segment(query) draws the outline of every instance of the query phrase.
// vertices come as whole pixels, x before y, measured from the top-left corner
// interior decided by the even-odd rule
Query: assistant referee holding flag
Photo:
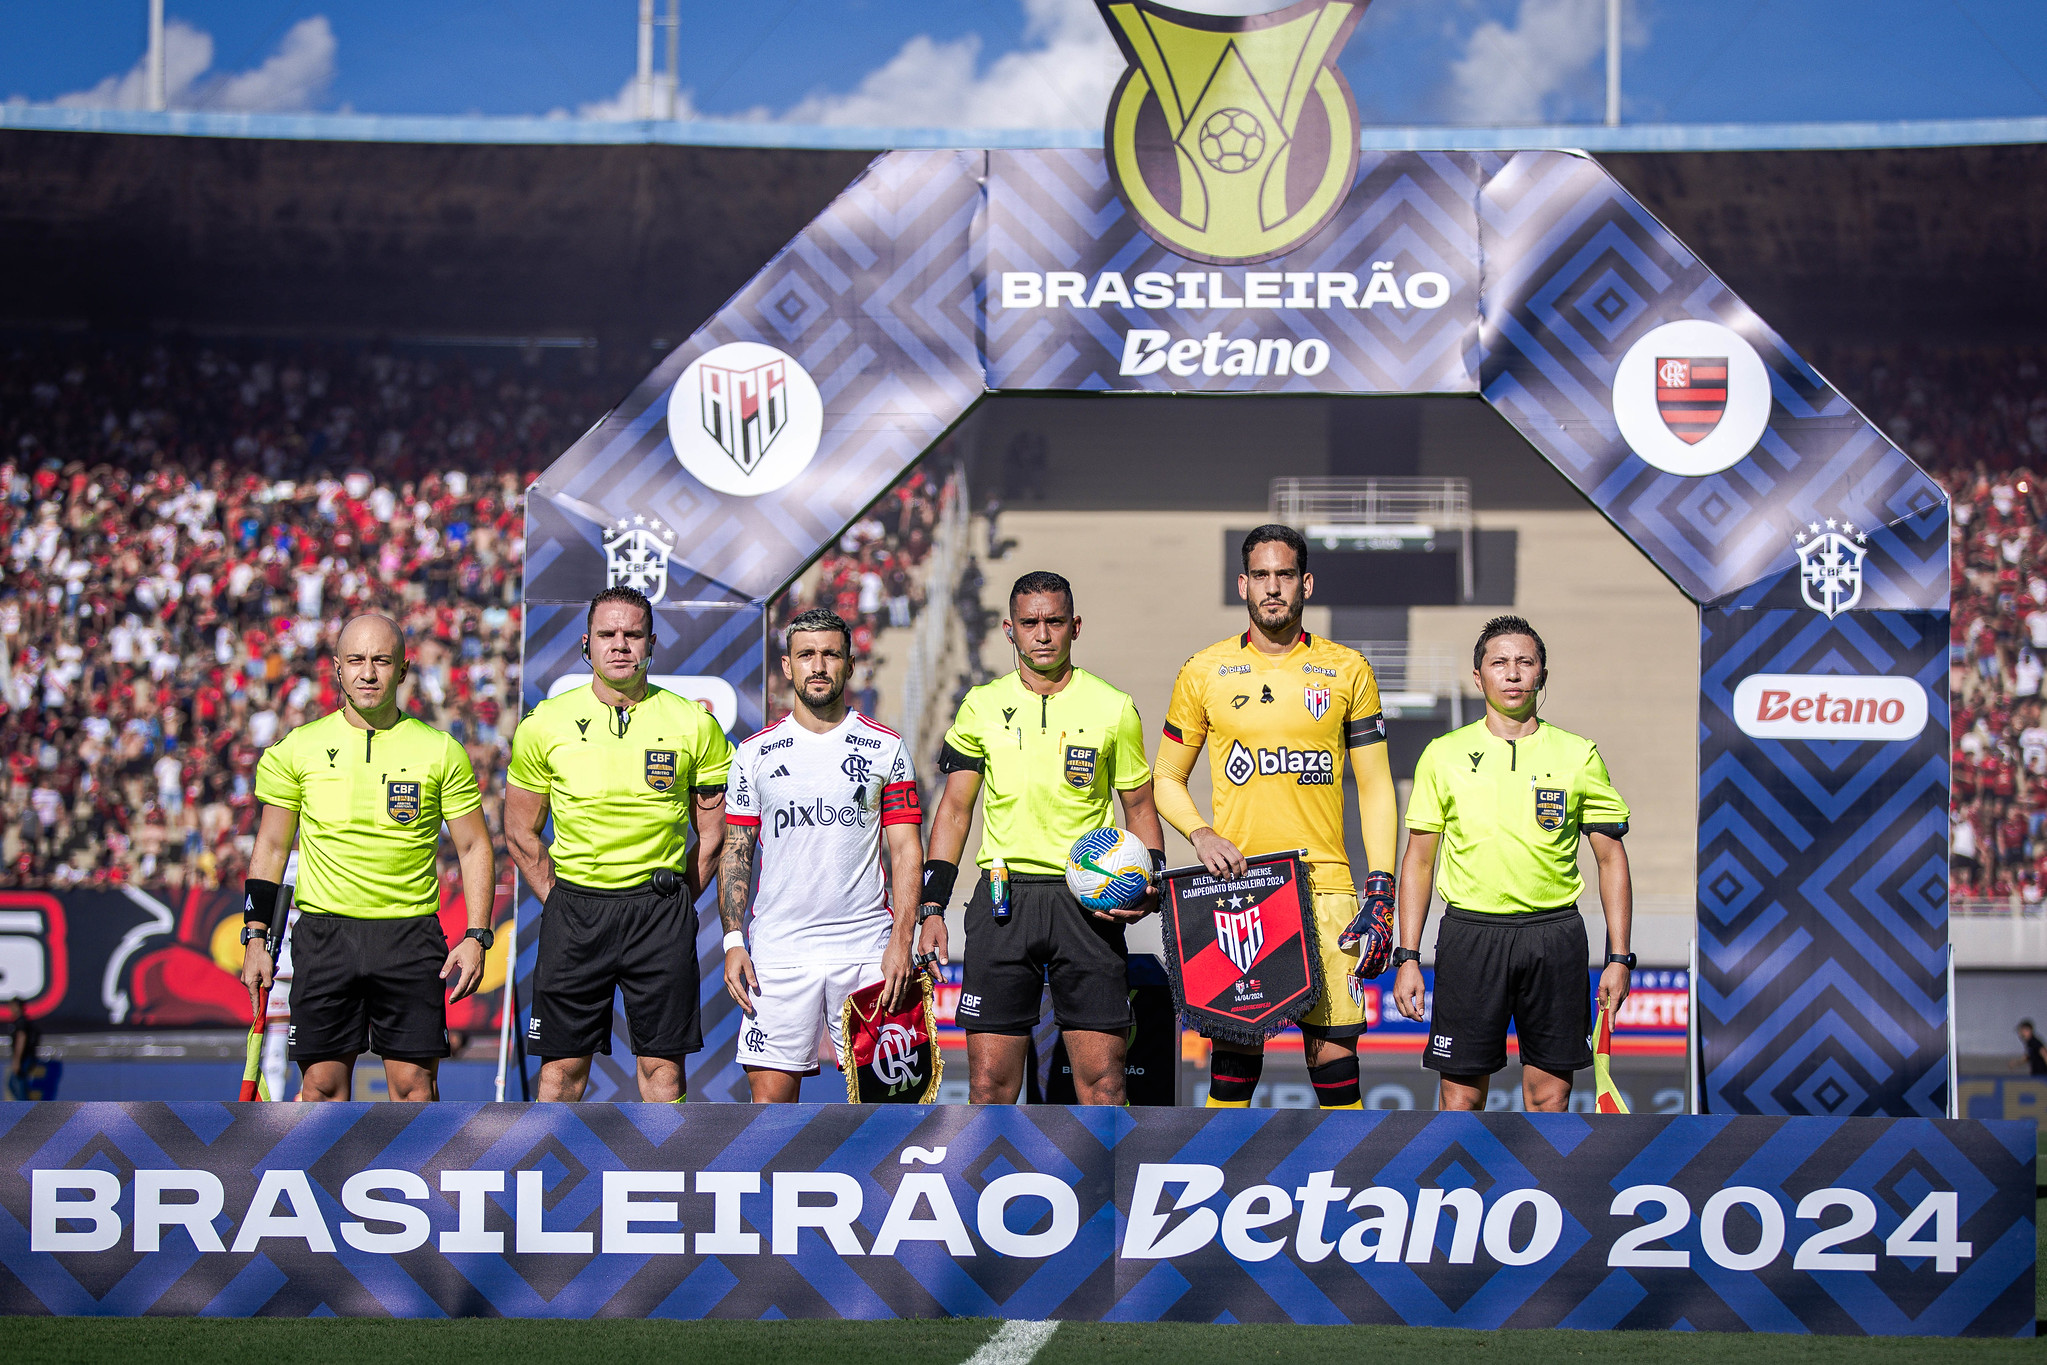
[[[1484,625],[1474,650],[1474,676],[1486,699],[1483,719],[1433,740],[1418,762],[1405,821],[1410,831],[1400,879],[1396,1006],[1411,1021],[1424,1019],[1424,985],[1418,959],[1438,856],[1446,916],[1437,941],[1433,1010],[1422,1064],[1440,1073],[1440,1110],[1484,1109],[1491,1077],[1506,1064],[1505,1035],[1511,1017],[1520,1044],[1525,1109],[1534,1113],[1567,1110],[1574,1072],[1592,1066],[1586,931],[1576,903],[1584,888],[1576,859],[1580,833],[1588,837],[1597,865],[1609,947],[1598,991],[1600,1007],[1618,1009],[1627,996],[1635,958],[1629,950],[1632,910],[1629,867],[1622,843],[1630,816],[1592,742],[1541,720],[1535,712],[1547,678],[1546,649],[1531,625],[1519,616],[1500,616]]]
[[[336,678],[342,708],[293,730],[263,753],[256,770],[255,795],[264,806],[245,888],[243,981],[253,989],[270,984],[275,974],[264,931],[281,907],[280,881],[295,837],[301,847],[289,1053],[302,1067],[301,1100],[349,1100],[355,1058],[367,1048],[382,1056],[391,1100],[434,1101],[438,1061],[448,1055],[445,991],[459,1001],[481,980],[495,890],[494,858],[473,770],[464,748],[450,736],[400,711],[396,694],[407,672],[402,633],[389,617],[367,614],[347,622],[336,644]],[[443,820],[459,856],[469,928],[451,951],[440,927],[436,849]]]
[[[594,667],[591,683],[538,703],[516,728],[508,774],[505,827],[512,857],[543,907],[527,1047],[541,1057],[540,1100],[580,1100],[587,1085],[592,1053],[610,1051],[613,992],[622,990],[642,1100],[673,1103],[686,1097],[685,1057],[702,1047],[694,901],[715,874],[724,838],[724,795],[732,748],[719,724],[701,704],[651,684],[646,675],[656,641],[652,604],[636,590],[614,586],[598,594],[587,612],[583,651]],[[692,858],[686,844],[693,817],[698,836]],[[551,846],[540,839],[551,814],[555,828]]]

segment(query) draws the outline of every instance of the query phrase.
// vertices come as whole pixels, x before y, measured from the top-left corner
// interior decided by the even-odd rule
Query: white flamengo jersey
[[[821,734],[804,729],[791,715],[735,746],[727,788],[727,824],[758,829],[758,884],[748,931],[750,954],[760,967],[808,963],[871,962],[880,958],[892,928],[881,851],[883,826],[922,823],[911,758],[900,735],[851,710],[835,730]]]

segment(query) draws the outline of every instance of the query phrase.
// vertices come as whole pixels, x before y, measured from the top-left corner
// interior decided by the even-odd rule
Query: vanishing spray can
[[[997,856],[991,862],[988,875],[992,917],[996,923],[1006,923],[1010,916],[1010,886],[1009,875],[1005,862]]]

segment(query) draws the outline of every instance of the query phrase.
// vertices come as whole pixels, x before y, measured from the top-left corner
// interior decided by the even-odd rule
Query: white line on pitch
[[[1028,1365],[1059,1327],[1058,1321],[1033,1321],[1013,1320],[1004,1323],[963,1365]]]

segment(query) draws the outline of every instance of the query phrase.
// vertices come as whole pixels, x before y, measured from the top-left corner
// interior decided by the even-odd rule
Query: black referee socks
[[[1326,1063],[1308,1068],[1309,1077],[1314,1088],[1319,1107],[1325,1109],[1361,1109],[1360,1076],[1359,1060],[1355,1054],[1348,1054]]]
[[[1263,1053],[1241,1053],[1215,1048],[1211,1054],[1211,1083],[1206,1108],[1248,1107],[1254,1095],[1262,1072]]]

